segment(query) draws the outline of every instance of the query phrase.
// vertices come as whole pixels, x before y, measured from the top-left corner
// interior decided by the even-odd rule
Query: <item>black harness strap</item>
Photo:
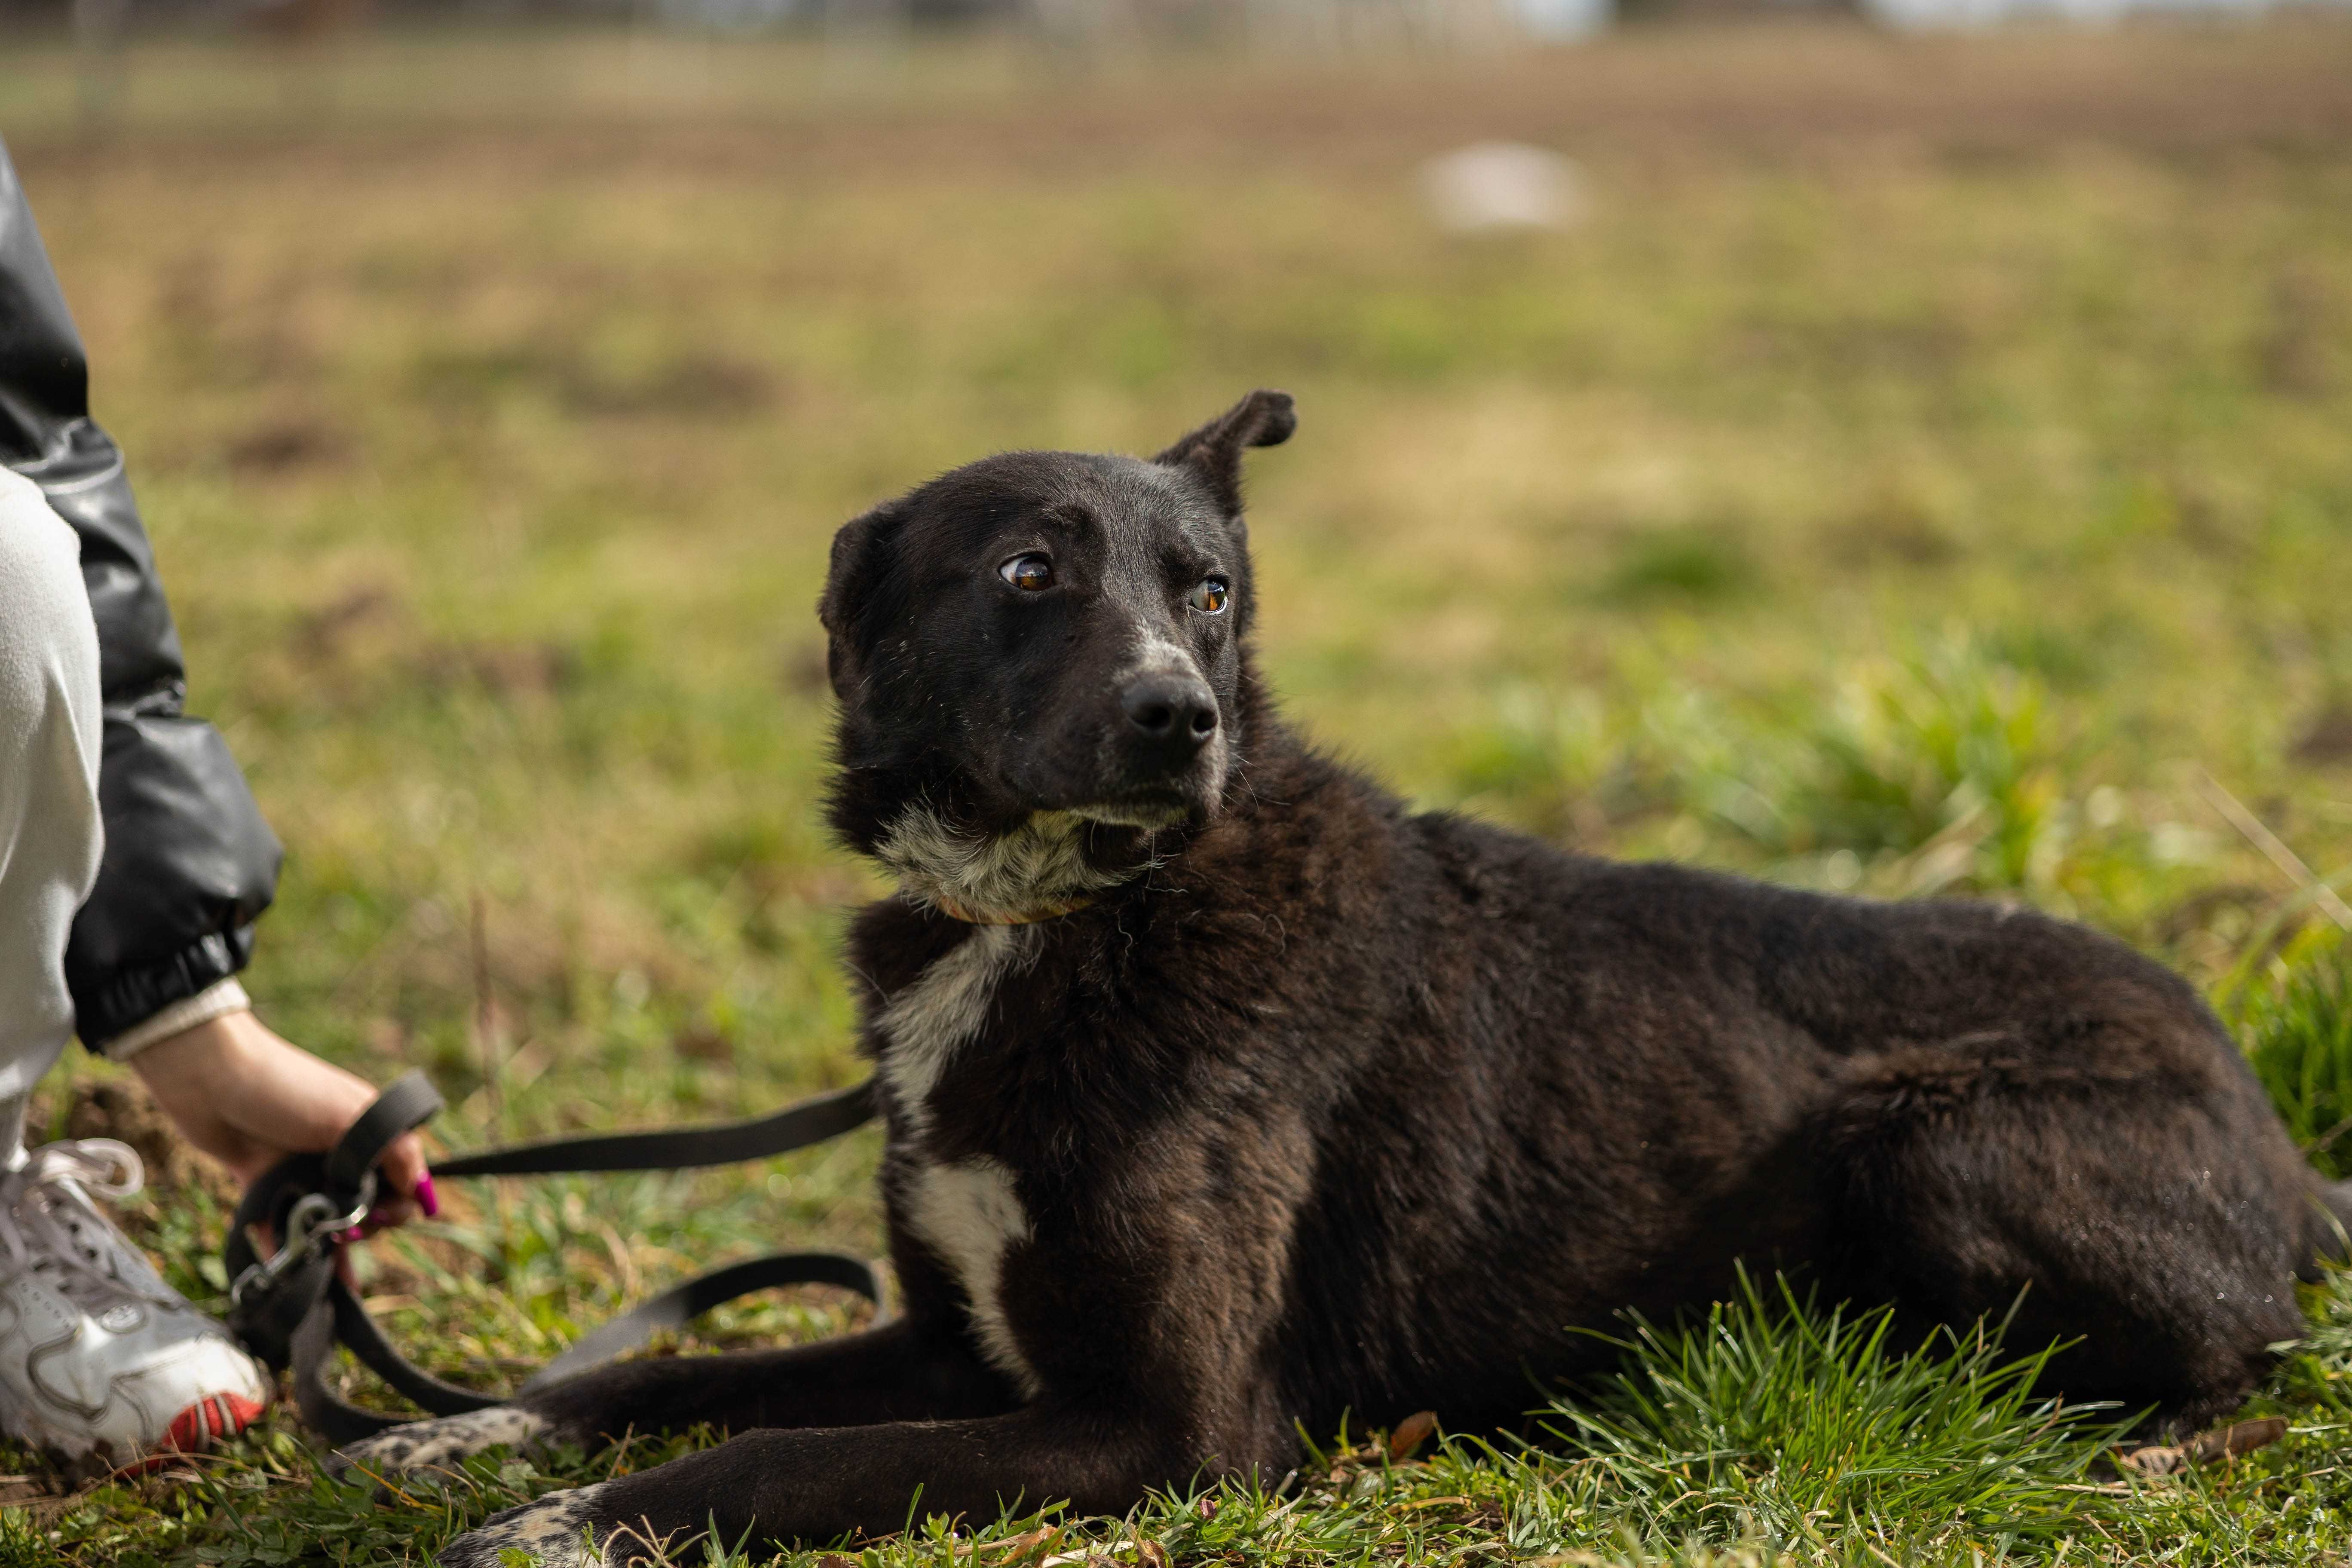
[[[436,1378],[402,1355],[334,1272],[334,1250],[373,1200],[375,1163],[394,1140],[437,1114],[443,1101],[422,1074],[410,1073],[383,1091],[327,1156],[295,1155],[268,1171],[248,1189],[235,1215],[224,1257],[232,1288],[228,1324],[251,1351],[274,1368],[293,1370],[297,1402],[308,1424],[336,1447],[403,1424],[404,1419],[350,1405],[326,1385],[325,1371],[338,1340],[398,1393],[437,1416],[480,1409],[503,1401]],[[762,1158],[817,1143],[861,1125],[877,1112],[871,1082],[797,1103],[768,1117],[709,1126],[557,1140],[478,1152],[435,1166],[436,1176],[515,1175],[697,1168]],[[885,1310],[881,1279],[870,1263],[838,1253],[789,1253],[758,1258],[709,1271],[663,1292],[583,1337],[523,1384],[524,1390],[546,1386],[646,1342],[656,1334],[747,1293],[784,1285],[819,1283],[851,1289]],[[265,1224],[275,1233],[278,1249],[265,1261],[255,1242],[256,1229]]]

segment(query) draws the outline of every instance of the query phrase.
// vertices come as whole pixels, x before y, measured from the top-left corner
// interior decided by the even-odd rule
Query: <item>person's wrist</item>
[[[214,1020],[250,1011],[252,1003],[239,981],[232,975],[162,1008],[144,1020],[98,1046],[99,1053],[119,1063],[129,1064],[154,1047]]]
[[[211,1017],[149,1043],[126,1062],[153,1092],[163,1093],[163,1085],[176,1089],[188,1081],[200,1079],[215,1084],[234,1076],[225,1071],[246,1053],[250,1038],[249,1031],[261,1027],[249,1006]]]

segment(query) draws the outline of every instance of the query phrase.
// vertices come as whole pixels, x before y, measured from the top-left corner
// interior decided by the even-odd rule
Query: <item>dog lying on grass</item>
[[[497,1443],[579,1441],[709,1422],[737,1434],[719,1447],[503,1512],[444,1552],[444,1568],[486,1568],[514,1546],[562,1563],[622,1559],[645,1540],[813,1541],[900,1528],[910,1506],[987,1519],[1015,1499],[1116,1515],[1151,1488],[1297,1462],[1299,1436],[1433,1408],[1456,1430],[1510,1425],[1549,1383],[1599,1371],[1613,1353],[1589,1335],[1628,1307],[1662,1320],[1725,1294],[1739,1260],[1807,1269],[1827,1298],[1894,1302],[1916,1331],[2009,1311],[2019,1347],[2078,1338],[2054,1365],[2065,1394],[2150,1408],[2162,1427],[2190,1428],[2234,1407],[2301,1322],[2292,1289],[2347,1204],[2305,1167],[2230,1040],[2188,984],[2108,939],[2032,913],[1973,902],[1867,904],[1671,867],[1591,860],[1454,816],[1418,816],[1286,729],[1254,670],[1241,456],[1292,434],[1291,399],[1260,391],[1150,461],[1054,452],[999,455],[942,477],[842,528],[820,607],[840,710],[833,826],[898,876],[900,892],[859,915],[848,944],[888,1123],[883,1185],[905,1315],[871,1331],[793,1350],[613,1364],[487,1412],[404,1426],[350,1451],[374,1470],[419,1469]]]

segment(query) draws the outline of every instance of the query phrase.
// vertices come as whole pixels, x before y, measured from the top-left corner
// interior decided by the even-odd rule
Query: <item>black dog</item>
[[[711,1422],[739,1434],[719,1448],[505,1512],[447,1549],[444,1565],[490,1564],[508,1545],[593,1562],[649,1536],[815,1540],[898,1529],[910,1506],[985,1519],[1014,1499],[1117,1514],[1152,1487],[1296,1461],[1297,1436],[1433,1408],[1456,1430],[1514,1422],[1541,1380],[1594,1370],[1593,1328],[1629,1306],[1661,1319],[1724,1293],[1738,1259],[1807,1268],[1830,1296],[1895,1302],[1916,1329],[2021,1309],[2014,1342],[2083,1341],[2059,1363],[2065,1394],[2153,1407],[2176,1428],[2229,1411],[2301,1324],[2292,1290],[2344,1201],[2307,1171],[2228,1037],[2186,984],[2108,939],[2029,912],[1957,901],[1875,906],[1667,867],[1593,861],[1453,816],[1416,816],[1283,727],[1254,671],[1240,455],[1292,433],[1291,400],[1261,391],[1154,459],[1015,453],[955,470],[842,529],[821,605],[840,710],[835,826],[899,877],[902,891],[857,918],[848,954],[888,1113],[885,1193],[905,1316],[868,1333],[784,1352],[618,1363],[492,1411],[402,1428],[355,1451],[373,1465],[414,1468],[500,1441],[574,1439]]]

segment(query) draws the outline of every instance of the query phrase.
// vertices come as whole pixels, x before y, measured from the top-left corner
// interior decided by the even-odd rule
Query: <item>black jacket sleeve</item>
[[[71,929],[65,965],[82,1039],[99,1045],[239,970],[251,955],[253,922],[272,900],[281,853],[222,736],[209,725],[182,713],[185,687],[180,644],[116,445],[88,416],[86,359],[5,147],[0,145],[0,460],[38,483],[51,505],[76,531],[100,642],[104,726],[100,791],[106,847],[98,882]]]

